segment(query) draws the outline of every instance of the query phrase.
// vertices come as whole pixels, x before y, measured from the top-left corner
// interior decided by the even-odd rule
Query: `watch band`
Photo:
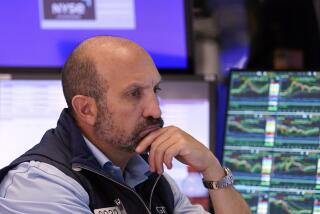
[[[206,187],[208,189],[212,189],[214,190],[224,188],[234,184],[234,179],[230,169],[226,167],[224,167],[225,177],[224,177],[218,181],[209,181],[202,179],[204,187]]]

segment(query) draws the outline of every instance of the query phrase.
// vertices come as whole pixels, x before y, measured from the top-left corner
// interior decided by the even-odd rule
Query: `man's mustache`
[[[148,117],[146,120],[145,127],[153,125],[156,125],[160,128],[162,128],[164,124],[164,122],[162,118],[161,117],[159,118]]]

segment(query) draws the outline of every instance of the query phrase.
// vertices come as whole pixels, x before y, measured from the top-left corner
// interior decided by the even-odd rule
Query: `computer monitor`
[[[225,138],[223,156],[223,164],[231,169],[235,177],[235,188],[241,193],[250,206],[253,213],[263,214],[302,213],[320,213],[320,71],[258,71],[232,70],[230,79],[228,105],[226,121]]]
[[[193,74],[193,65],[191,32],[191,0],[163,0],[155,1],[133,0],[36,0],[29,1],[21,0],[1,1],[0,14],[1,37],[0,44],[1,49],[0,56],[0,67],[60,68],[73,49],[83,40],[92,36],[109,35],[127,38],[139,44],[149,52],[154,60],[161,73]]]
[[[66,105],[63,94],[60,80],[56,79],[20,79],[16,77],[15,79],[6,79],[11,76],[3,75],[2,81],[0,76],[0,148],[0,169],[8,164],[40,141],[45,131],[51,128],[56,127],[56,123],[62,110]],[[159,99],[165,126],[174,125],[186,131],[208,147],[210,146],[210,124],[209,117],[210,115],[208,83],[196,80],[164,80],[161,84],[162,92],[161,90]],[[182,187],[184,180],[188,175],[187,167],[177,161],[174,161],[172,170],[165,171],[172,176],[180,187]],[[201,187],[202,183],[196,184]]]

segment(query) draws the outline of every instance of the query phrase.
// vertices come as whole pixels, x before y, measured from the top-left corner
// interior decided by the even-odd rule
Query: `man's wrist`
[[[208,180],[218,180],[222,179],[225,175],[224,169],[222,167],[218,167],[216,168],[211,168],[207,170],[202,173],[203,179]]]
[[[202,170],[202,175],[205,180],[218,180],[222,179],[225,175],[224,169],[223,168],[220,164],[218,160],[214,157],[214,161],[210,162],[210,167],[209,167],[203,171]]]

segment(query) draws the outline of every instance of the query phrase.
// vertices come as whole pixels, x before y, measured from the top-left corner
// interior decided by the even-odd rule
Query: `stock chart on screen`
[[[231,169],[235,177],[235,187],[243,196],[250,206],[253,213],[262,214],[280,214],[284,213],[315,214],[320,214],[320,71],[251,71],[235,70],[231,72],[223,156],[223,164]]]

